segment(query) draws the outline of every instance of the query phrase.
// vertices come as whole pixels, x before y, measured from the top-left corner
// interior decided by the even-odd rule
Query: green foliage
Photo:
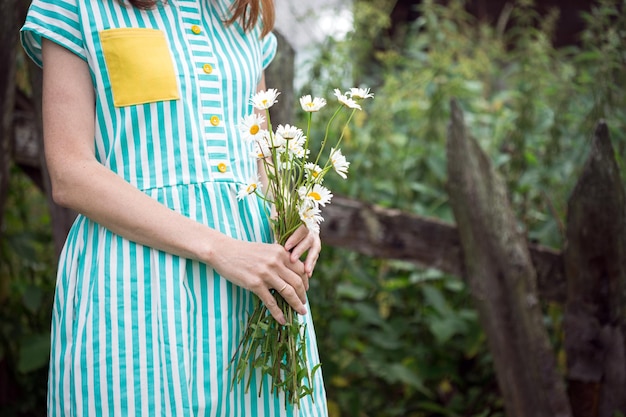
[[[414,416],[435,415],[450,416],[469,415],[500,416],[501,403],[497,393],[484,338],[463,282],[434,270],[418,270],[412,265],[394,261],[379,261],[339,249],[325,248],[324,260],[320,262],[310,289],[326,386],[333,416]]]
[[[463,1],[449,1],[445,7],[431,0],[420,5],[420,18],[394,43],[369,36],[381,36],[389,22],[370,16],[371,9],[360,5],[375,3],[371,0],[361,0],[355,4],[355,31],[347,41],[330,40],[314,64],[310,84],[303,87],[303,94],[355,83],[371,87],[376,96],[356,121],[356,128],[349,131],[341,150],[352,162],[349,181],[334,181],[330,186],[335,192],[373,203],[453,222],[446,191],[446,139],[450,100],[455,97],[464,109],[466,124],[504,178],[520,225],[530,240],[561,249],[567,199],[582,168],[596,123],[602,118],[609,124],[616,155],[626,181],[626,17],[619,10],[626,2],[605,0],[597,2],[586,17],[587,25],[579,45],[556,50],[550,42],[558,11],[539,17],[528,0],[519,0],[495,27],[484,25],[465,13]],[[450,276],[400,263],[373,259],[325,246],[310,293],[333,416],[503,416],[489,354],[464,282]],[[558,306],[548,305],[545,318],[559,362],[563,367],[561,312]]]
[[[11,400],[20,399],[9,404],[2,404],[3,416],[44,415],[50,338],[49,327],[54,286],[54,251],[52,243],[49,212],[45,198],[17,168],[11,170],[10,184],[4,215],[4,228],[0,242],[0,358],[2,377],[11,381],[9,394]]]
[[[595,123],[603,117],[610,127],[617,157],[622,167],[626,145],[625,128],[626,120],[625,69],[626,18],[618,13],[616,1],[603,0],[587,18],[589,26],[583,34],[582,46],[556,50],[549,41],[556,15],[537,16],[526,0],[517,4],[512,13],[514,26],[506,32],[477,22],[464,12],[462,1],[451,1],[446,7],[427,0],[420,8],[421,16],[408,31],[402,47],[372,51],[372,64],[352,60],[346,51],[362,49],[373,42],[365,34],[381,32],[370,28],[368,32],[354,34],[353,39],[343,43],[331,40],[314,65],[310,85],[304,85],[303,93],[344,84],[352,72],[364,73],[367,67],[383,67],[382,71],[357,77],[366,80],[378,95],[358,122],[351,140],[344,142],[344,154],[352,155],[351,182],[337,184],[342,192],[356,198],[452,221],[445,190],[446,175],[445,142],[450,99],[455,98],[461,102],[469,129],[509,183],[510,194],[521,223],[526,226],[530,239],[558,248],[563,244],[559,225],[564,219],[566,201],[584,161]],[[356,21],[362,15],[357,8]],[[373,181],[357,181],[371,177]]]

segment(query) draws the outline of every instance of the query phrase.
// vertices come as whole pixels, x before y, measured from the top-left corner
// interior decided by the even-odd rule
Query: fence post
[[[567,243],[564,253],[565,273],[568,285],[564,324],[569,386],[568,390],[575,417],[612,417],[616,411],[626,412],[626,195],[606,125],[602,120],[596,128],[590,153],[580,177],[568,202]]]
[[[462,112],[456,101],[452,101],[452,119],[449,127],[447,146],[448,170],[448,190],[461,241],[465,271],[464,276],[467,280],[494,360],[495,370],[508,417],[570,417],[571,412],[563,381],[556,368],[556,360],[545,329],[537,292],[536,275],[525,239],[520,232],[508,200],[505,183],[494,170],[488,158],[465,130]]]

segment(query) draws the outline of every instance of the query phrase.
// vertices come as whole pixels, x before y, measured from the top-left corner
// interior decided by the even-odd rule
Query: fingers
[[[303,254],[308,251],[308,253],[304,264],[306,277],[309,278],[311,277],[321,250],[321,242],[318,234],[309,231],[305,226],[300,226],[288,240],[285,245],[286,250],[291,251],[291,258],[292,262],[300,259]]]
[[[307,310],[305,305],[306,301],[306,296],[302,300],[298,291],[284,280],[279,278],[275,280],[276,286],[268,288],[264,284],[252,290],[257,294],[276,321],[282,325],[286,325],[286,320],[284,314],[278,304],[275,297],[270,290],[270,288],[279,288],[278,292],[289,304],[295,311],[302,315],[307,314]],[[302,282],[300,280],[298,287],[303,288]]]
[[[306,293],[308,286],[308,279],[304,273],[301,276],[294,273],[285,272],[275,277],[276,280],[271,284],[271,288],[278,290],[285,300],[289,302],[296,311],[300,310],[291,302],[289,297],[292,295],[299,300],[302,306],[306,301]]]
[[[286,287],[287,289],[288,284],[285,282],[281,288],[277,290],[280,293],[285,290]]]
[[[303,315],[307,314],[306,301],[306,291],[308,287],[308,278],[305,273],[304,265],[299,259],[294,262],[290,259],[290,254],[281,245],[275,245],[273,249],[274,255],[269,257],[275,260],[269,263],[273,266],[263,272],[259,271],[258,280],[252,288],[249,288],[258,295],[264,303],[272,315],[279,323],[283,324],[284,316],[277,304],[271,289],[278,291],[285,301],[298,313]]]
[[[283,283],[283,289],[279,293],[290,305],[295,311],[302,315],[307,314],[306,301],[306,292],[302,291],[304,295],[304,300],[299,293],[295,288],[288,284],[285,286]],[[304,288],[303,287],[302,283],[300,283],[300,287]]]
[[[295,247],[305,238],[306,238],[309,233],[308,229],[304,226],[300,226],[288,239],[284,246],[287,251],[291,251]],[[299,260],[299,256],[295,258]]]
[[[257,295],[262,301],[270,313],[278,323],[282,325],[286,325],[286,320],[284,315],[282,311],[278,305],[276,300],[269,290],[265,289],[264,291],[256,292]]]
[[[305,273],[308,279],[311,277],[315,268],[316,263],[319,257],[320,250],[319,249],[316,251],[310,250],[306,257],[304,265],[305,267]],[[307,291],[308,289],[308,282],[307,284]]]

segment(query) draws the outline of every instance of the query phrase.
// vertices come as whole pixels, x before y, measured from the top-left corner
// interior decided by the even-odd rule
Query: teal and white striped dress
[[[237,189],[255,175],[257,167],[248,143],[241,140],[237,124],[252,110],[249,102],[263,71],[275,54],[276,40],[273,34],[259,40],[259,29],[245,34],[237,23],[227,28],[223,22],[229,15],[230,0],[169,0],[166,5],[145,11],[122,5],[116,0],[33,0],[21,37],[27,54],[41,66],[41,37],[52,39],[89,63],[96,94],[95,150],[98,161],[153,198],[176,211],[238,239],[269,242],[273,239],[259,199],[236,200]],[[220,277],[209,265],[181,258],[127,240],[80,215],[70,232],[60,260],[52,323],[52,345],[49,376],[48,415],[53,417],[114,416],[236,417],[241,416],[327,416],[326,401],[321,372],[316,373],[314,398],[307,397],[298,409],[285,405],[283,397],[272,394],[269,383],[257,374],[247,394],[241,384],[232,389],[230,364],[255,295]],[[313,325],[307,325],[310,366],[318,362]]]

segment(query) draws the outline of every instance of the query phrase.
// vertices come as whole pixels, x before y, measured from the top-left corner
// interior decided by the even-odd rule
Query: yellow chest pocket
[[[169,100],[175,100],[180,98],[172,58],[164,35],[160,30],[139,28],[118,28],[100,31],[100,40],[109,75],[115,108],[120,107]]]

